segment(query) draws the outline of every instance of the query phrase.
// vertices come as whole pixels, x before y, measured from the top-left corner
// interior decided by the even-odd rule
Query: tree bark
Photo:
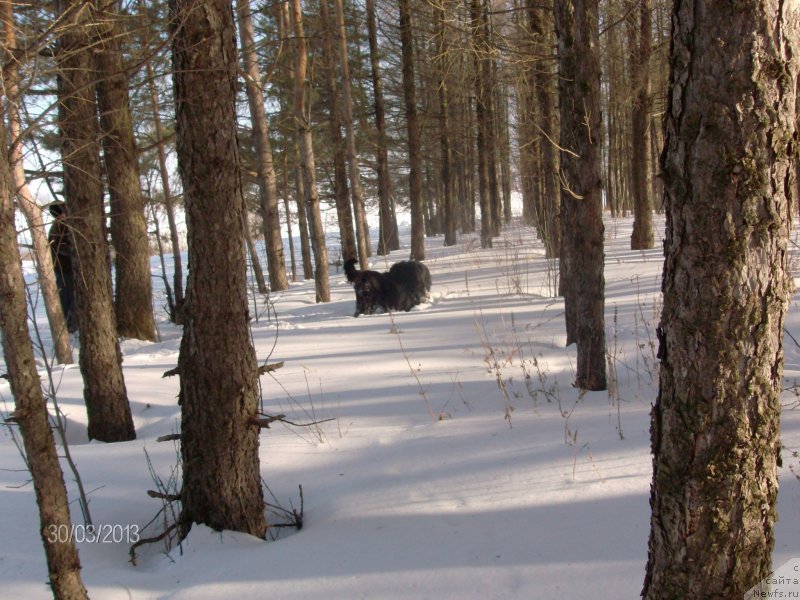
[[[103,154],[111,207],[110,232],[115,251],[116,281],[114,298],[118,335],[155,342],[156,332],[152,301],[152,279],[150,267],[149,244],[129,101],[127,72],[123,63],[121,37],[125,34],[118,6],[118,0],[97,0],[101,26],[98,31],[100,42],[94,53],[98,77],[97,93]]]
[[[601,142],[599,49],[598,44],[598,0],[556,0],[554,4],[556,29],[559,47],[559,90],[561,113],[561,168],[562,174],[561,211],[562,241],[560,262],[562,291],[564,296],[568,344],[577,344],[576,387],[587,390],[606,390],[606,356],[604,322],[604,265],[600,149]]]
[[[8,377],[15,403],[15,410],[8,420],[18,423],[23,442],[27,465],[30,472],[39,511],[40,533],[45,551],[51,589],[56,599],[72,600],[89,599],[81,579],[79,556],[73,539],[63,535],[71,530],[68,498],[37,370],[35,357],[27,325],[27,305],[16,234],[12,191],[9,179],[9,163],[5,145],[0,143],[0,274],[0,328],[4,358],[8,371]],[[4,122],[0,117],[0,139],[6,140]]]
[[[227,0],[176,0],[172,6],[174,74],[178,165],[183,184],[186,210],[188,248],[191,259],[184,310],[184,329],[179,356],[183,482],[181,494],[183,527],[199,522],[217,530],[230,529],[265,538],[266,528],[259,464],[259,428],[252,423],[257,415],[259,398],[255,352],[250,338],[243,224],[244,204],[241,186],[236,123],[237,58],[233,9]]]
[[[476,138],[478,181],[478,190],[481,219],[481,248],[492,248],[492,241],[495,229],[493,225],[493,211],[491,201],[489,170],[489,156],[487,148],[488,126],[488,106],[486,98],[488,94],[487,83],[484,78],[486,70],[484,66],[486,49],[485,30],[482,24],[483,14],[480,0],[471,0],[470,6],[471,12],[471,21],[470,25],[474,47],[474,78],[476,107],[475,111],[476,119]]]
[[[379,212],[380,226],[377,255],[385,255],[392,251],[400,248],[399,235],[394,206],[391,180],[388,167],[388,155],[386,135],[384,98],[383,94],[381,74],[379,63],[379,50],[377,42],[377,28],[375,10],[375,0],[366,0],[366,12],[370,53],[370,60],[373,89],[375,120],[375,125],[377,133],[376,150],[376,168],[378,183]]]
[[[135,440],[135,432],[123,377],[112,293],[109,252],[104,224],[103,197],[99,156],[99,133],[95,101],[93,40],[90,36],[95,20],[94,7],[77,0],[64,0],[61,13],[72,15],[60,38],[57,53],[59,78],[58,82],[63,169],[67,212],[72,234],[72,260],[75,273],[77,312],[80,341],[79,363],[84,382],[84,396],[87,409],[89,438],[107,442]]]
[[[631,241],[631,250],[650,249],[654,247],[653,219],[653,199],[651,194],[650,169],[650,108],[651,104],[650,91],[650,71],[649,60],[652,42],[652,25],[651,0],[641,0],[638,10],[639,22],[637,27],[635,22],[630,25],[632,50],[631,63],[635,93],[631,116],[632,175],[634,220]],[[635,21],[636,12],[631,18]]]
[[[408,141],[409,165],[409,199],[411,210],[411,259],[425,260],[425,245],[424,204],[422,178],[421,136],[417,105],[414,60],[414,43],[411,10],[411,0],[399,0],[402,76]]]
[[[800,13],[796,3],[773,3],[757,0],[708,4],[687,0],[673,5],[670,87],[665,124],[665,148],[662,160],[667,220],[663,284],[664,302],[659,331],[661,365],[658,397],[652,412],[653,479],[650,500],[652,512],[648,562],[643,592],[644,598],[739,598],[770,573],[778,488],[780,398],[782,383],[784,322],[792,287],[788,245],[791,217],[789,202],[798,134],[795,119]]]
[[[249,0],[236,0],[236,9],[238,18],[244,68],[244,79],[250,113],[256,153],[256,165],[265,238],[270,291],[280,291],[288,289],[278,201],[278,195],[272,149],[269,137],[269,124],[264,106],[260,69],[257,61],[251,12]]]
[[[450,126],[448,117],[449,107],[447,80],[448,64],[450,60],[450,44],[445,30],[446,12],[447,5],[446,0],[441,0],[441,5],[436,7],[437,17],[436,27],[439,83],[438,88],[439,112],[439,138],[441,161],[441,182],[443,197],[444,225],[444,246],[451,246],[456,244],[456,226],[457,220],[456,209],[452,191],[451,172]]]
[[[352,94],[343,4],[343,0],[334,0],[339,47],[339,61],[342,78],[342,116],[344,121],[351,197],[356,226],[356,237],[361,269],[368,269],[368,259],[371,253],[369,234],[366,218],[355,139]]]
[[[8,58],[4,78],[5,91],[8,98],[7,109],[9,134],[11,142],[9,152],[14,189],[17,196],[17,205],[24,214],[32,238],[38,280],[44,301],[49,326],[54,346],[53,350],[57,362],[61,364],[73,363],[73,356],[67,326],[56,283],[51,253],[41,211],[28,187],[23,166],[20,114],[17,106],[21,99],[19,88],[18,59]],[[16,29],[11,2],[2,2],[6,51],[11,52],[16,51]]]
[[[316,302],[330,302],[330,292],[328,257],[321,214],[319,196],[316,179],[316,169],[310,120],[310,113],[307,109],[306,96],[307,58],[307,44],[304,32],[300,0],[291,0],[289,15],[294,33],[296,45],[295,49],[294,116],[298,137],[300,152],[300,163],[305,191],[305,199],[309,221],[309,231],[314,258],[314,273],[316,297]]]

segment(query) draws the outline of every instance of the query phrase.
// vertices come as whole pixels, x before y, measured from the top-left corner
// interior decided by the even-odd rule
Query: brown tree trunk
[[[288,286],[278,204],[278,195],[272,149],[269,137],[269,122],[266,115],[262,90],[261,75],[256,53],[250,4],[249,0],[236,0],[236,5],[243,58],[245,87],[249,105],[256,153],[256,165],[260,195],[262,216],[264,225],[265,243],[270,290],[275,291],[287,290]]]
[[[493,212],[491,200],[489,169],[489,154],[487,148],[487,139],[489,135],[488,122],[489,118],[487,97],[489,93],[486,80],[484,78],[486,70],[484,66],[487,42],[485,38],[485,30],[483,26],[483,14],[480,0],[471,0],[471,20],[470,27],[472,32],[475,56],[474,82],[475,86],[476,107],[475,111],[477,132],[476,137],[479,203],[481,218],[481,247],[486,248],[492,247],[492,240],[495,230],[493,223]]]
[[[670,90],[665,123],[666,140],[662,163],[667,217],[663,287],[664,305],[659,329],[660,389],[652,414],[653,479],[650,500],[652,513],[648,563],[643,592],[645,598],[741,598],[771,572],[778,480],[780,400],[783,362],[782,337],[792,285],[788,246],[791,221],[789,202],[797,140],[795,114],[800,16],[796,3],[726,2],[707,5],[689,0],[673,5]]]
[[[175,214],[173,199],[169,179],[169,171],[167,167],[167,161],[155,78],[151,62],[147,62],[147,70],[150,95],[152,106],[154,127],[156,135],[160,178],[161,178],[164,204],[168,222],[173,260],[173,278],[174,304],[170,318],[175,323],[180,325],[183,321],[183,306],[184,302],[183,273],[180,240]]]
[[[19,77],[17,68],[18,58],[4,60],[7,67],[4,74],[5,91],[9,100],[7,104],[8,126],[11,143],[9,154],[14,187],[17,197],[17,205],[24,214],[33,244],[37,275],[44,302],[53,344],[56,361],[61,364],[73,363],[73,359],[68,330],[57,287],[53,267],[53,262],[41,211],[28,187],[24,171],[20,134],[21,130],[20,117],[17,106],[21,99],[18,86]],[[6,49],[10,52],[16,51],[16,29],[11,2],[2,2],[2,13],[5,24],[4,31]]]
[[[631,36],[633,81],[635,90],[633,106],[631,113],[632,176],[634,220],[631,241],[631,250],[650,249],[654,247],[653,219],[653,199],[651,194],[650,139],[649,127],[651,102],[650,93],[650,69],[649,60],[652,42],[652,27],[651,0],[641,0],[638,9],[639,24],[635,23],[636,11],[632,15]]]
[[[421,135],[417,107],[414,56],[414,43],[411,10],[411,0],[399,0],[399,21],[401,44],[401,54],[403,89],[408,141],[409,165],[409,199],[411,210],[411,259],[425,260],[425,244],[424,205],[422,177]]]
[[[544,5],[528,0],[528,16],[531,29],[538,50],[546,58],[535,69],[533,76],[536,96],[535,102],[537,112],[540,116],[537,124],[540,129],[541,175],[541,213],[539,226],[545,246],[547,257],[554,258],[560,256],[561,232],[559,219],[560,199],[558,184],[556,179],[559,168],[557,146],[559,136],[555,116],[556,110],[552,76],[549,59],[552,55],[553,27],[553,17],[552,2],[548,0]]]
[[[438,41],[438,72],[439,82],[438,89],[439,111],[439,137],[441,161],[441,184],[443,196],[444,228],[444,246],[451,246],[456,244],[456,208],[452,193],[451,168],[450,129],[448,116],[449,104],[447,82],[448,65],[450,61],[450,47],[445,28],[447,1],[442,0],[441,6],[436,8],[437,13],[436,34]]]
[[[567,344],[577,343],[576,387],[588,390],[602,390],[606,388],[606,356],[604,322],[604,266],[600,149],[601,142],[599,49],[598,44],[598,0],[556,0],[554,6],[559,49],[559,71],[561,118],[561,134],[560,138],[562,182],[561,205],[562,220],[561,281],[564,298],[567,330]]]
[[[243,216],[243,232],[249,258],[249,263],[252,269],[258,291],[261,294],[268,294],[269,291],[266,283],[256,247],[251,232],[246,207]]]
[[[294,116],[300,146],[300,166],[302,170],[312,249],[314,254],[314,277],[317,302],[330,302],[330,297],[328,255],[326,246],[316,179],[316,170],[309,110],[307,112],[306,89],[307,63],[307,44],[304,32],[300,0],[291,0],[289,15],[294,33],[296,45],[295,49]]]
[[[380,226],[377,255],[385,255],[392,251],[400,248],[399,235],[394,206],[391,180],[388,167],[388,155],[386,135],[384,100],[379,62],[379,50],[377,42],[377,28],[375,10],[375,0],[366,0],[366,13],[370,54],[370,60],[374,102],[375,124],[377,133],[376,148],[376,167],[378,183],[379,210]]]
[[[67,535],[71,528],[68,498],[38,374],[32,345],[27,326],[27,305],[16,234],[12,191],[9,179],[9,163],[5,145],[0,143],[0,274],[0,328],[3,352],[12,393],[15,400],[15,410],[7,421],[18,423],[23,442],[26,461],[31,477],[39,510],[40,532],[45,551],[51,589],[56,599],[73,600],[87,599],[88,595],[80,576],[80,561],[74,541]],[[5,140],[5,125],[0,117],[0,139]]]
[[[121,38],[125,33],[119,12],[117,0],[96,0],[102,25],[98,31],[100,42],[94,53],[98,78],[97,91],[103,154],[111,207],[110,232],[115,251],[116,281],[115,290],[115,304],[117,331],[120,336],[152,341],[156,340],[156,333],[152,302],[152,280],[150,266],[149,243],[138,169],[138,162],[128,95],[128,77],[123,63]]]
[[[89,438],[107,442],[134,440],[135,432],[121,367],[121,359],[112,294],[109,251],[105,235],[102,185],[100,176],[99,137],[95,100],[93,40],[90,35],[95,17],[93,7],[76,0],[64,0],[61,13],[73,15],[59,39],[58,53],[60,120],[65,195],[67,199],[67,212],[72,235],[72,261],[75,274],[77,311],[80,340],[79,364],[84,381],[84,396],[87,409]]]
[[[250,340],[243,225],[244,204],[241,187],[235,111],[237,76],[237,59],[233,10],[227,0],[176,0],[173,6],[173,52],[178,164],[183,184],[187,219],[187,235],[191,264],[188,277],[184,330],[179,358],[182,415],[181,428],[181,448],[183,469],[182,522],[186,529],[196,522],[218,529],[242,531],[263,538],[266,530],[259,464],[259,427],[253,424],[258,412],[258,376],[254,348]]]
[[[345,129],[347,156],[349,169],[350,189],[353,209],[356,225],[356,236],[361,268],[368,269],[368,258],[371,254],[369,234],[366,218],[355,139],[351,83],[343,5],[343,0],[334,0],[339,47],[339,60],[342,76],[342,113]]]
[[[353,209],[350,200],[347,171],[345,142],[341,133],[342,125],[337,94],[336,73],[336,54],[334,47],[332,30],[334,26],[329,17],[327,1],[320,1],[320,14],[323,42],[327,59],[326,72],[327,95],[332,149],[334,168],[334,192],[340,236],[343,259],[358,258],[359,253],[353,221]]]

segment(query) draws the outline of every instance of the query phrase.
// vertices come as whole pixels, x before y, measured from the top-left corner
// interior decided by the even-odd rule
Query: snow
[[[303,491],[303,529],[274,529],[270,541],[195,526],[183,544],[166,553],[162,543],[139,547],[137,565],[129,563],[129,543],[79,543],[83,577],[92,598],[180,599],[255,598],[303,599],[522,598],[545,597],[612,599],[639,597],[647,554],[651,468],[648,413],[657,393],[655,330],[660,310],[661,249],[629,251],[630,218],[606,222],[606,330],[616,390],[581,394],[572,386],[575,349],[564,347],[563,303],[552,291],[554,267],[531,231],[515,221],[489,251],[481,249],[476,235],[461,236],[457,246],[445,249],[442,238],[428,238],[426,253],[434,284],[430,301],[406,313],[352,317],[355,295],[340,273],[333,273],[331,303],[314,304],[313,282],[302,282],[272,296],[272,308],[256,297],[252,333],[260,363],[285,361],[284,367],[261,378],[264,410],[312,427],[276,425],[262,433],[261,468],[270,503],[300,510],[299,485]],[[59,402],[69,419],[68,435],[96,525],[137,528],[143,537],[159,533],[161,501],[147,497],[146,490],[156,488],[147,461],[164,483],[175,475],[176,444],[155,439],[178,430],[177,379],[161,376],[177,364],[180,330],[161,319],[158,344],[129,340],[122,343],[126,383],[138,434],[137,441],[109,445],[86,441],[81,377],[77,366],[56,369]],[[7,427],[0,437],[0,598],[50,598],[33,490]],[[800,376],[800,348],[787,336],[783,428],[784,449],[774,567],[800,555],[800,480],[800,461],[790,453],[800,449],[800,404],[792,386]],[[796,295],[787,318],[787,329],[800,340]],[[400,250],[388,258],[372,257],[374,268],[383,269],[408,255]],[[0,383],[0,408],[7,412],[14,406],[7,383]],[[76,498],[76,484],[68,471],[64,473],[71,499]],[[82,514],[74,501],[73,520],[79,528]]]

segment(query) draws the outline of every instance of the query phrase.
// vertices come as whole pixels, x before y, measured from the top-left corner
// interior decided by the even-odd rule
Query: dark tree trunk
[[[743,598],[748,590],[770,574],[778,487],[780,397],[782,386],[784,322],[792,287],[788,245],[791,217],[789,202],[797,140],[795,114],[799,21],[796,5],[753,0],[745,3],[678,2],[673,6],[670,87],[665,123],[665,148],[662,158],[667,220],[663,285],[664,303],[659,329],[660,389],[652,414],[653,479],[650,500],[652,511],[648,566],[643,591],[644,598]]]
[[[4,142],[0,147],[0,274],[0,328],[3,352],[12,393],[15,400],[15,410],[7,421],[18,424],[39,510],[40,532],[45,551],[51,589],[56,600],[77,600],[89,598],[81,579],[79,557],[73,540],[64,534],[71,530],[70,514],[67,494],[52,432],[27,324],[27,308],[19,249],[17,243],[12,192],[8,175],[9,165]],[[0,139],[5,140],[4,114],[0,111]]]
[[[101,42],[95,51],[98,78],[97,91],[103,154],[111,207],[110,232],[115,251],[116,281],[114,298],[117,324],[117,331],[120,336],[155,342],[156,333],[152,302],[152,279],[150,266],[149,243],[138,166],[138,161],[128,94],[128,76],[123,62],[121,38],[125,33],[125,27],[121,22],[117,0],[97,0],[102,26],[100,30]]]
[[[184,190],[190,263],[179,364],[181,385],[182,523],[186,529],[196,522],[217,529],[242,531],[263,538],[266,530],[259,464],[259,428],[252,423],[258,414],[258,375],[254,349],[250,338],[243,225],[244,204],[241,187],[235,111],[237,76],[237,58],[232,5],[225,0],[176,0],[173,6],[173,52],[178,163]]]
[[[489,94],[488,86],[485,79],[486,47],[485,30],[482,24],[483,18],[483,13],[480,0],[471,0],[471,26],[474,48],[474,77],[476,105],[476,137],[479,203],[481,219],[481,247],[486,248],[492,247],[492,241],[495,229],[493,225],[493,212],[491,200],[489,169],[489,154],[487,148],[487,139],[489,135],[489,129],[488,125],[489,115],[487,98]]]
[[[632,31],[631,44],[633,48],[631,60],[635,93],[631,116],[631,141],[633,162],[631,166],[634,221],[631,239],[631,250],[650,249],[654,247],[653,219],[653,203],[650,178],[651,169],[650,156],[650,71],[649,58],[651,53],[652,31],[651,0],[640,0],[638,12],[639,19],[638,28],[635,22],[635,11],[632,16],[633,22],[630,27]]]
[[[450,52],[450,45],[446,31],[446,2],[443,0],[441,7],[437,9],[437,19],[438,57],[439,83],[438,88],[441,167],[441,183],[443,198],[444,226],[444,246],[451,246],[456,244],[456,226],[457,220],[455,203],[453,198],[451,176],[451,151],[450,146],[449,103],[447,81],[448,65],[451,61]]]
[[[65,0],[62,12],[77,14],[75,25],[64,29],[59,41],[58,51],[60,119],[65,194],[72,241],[72,252],[80,343],[79,363],[84,382],[84,396],[87,409],[89,438],[107,442],[135,440],[135,432],[123,377],[112,293],[109,252],[104,224],[103,193],[100,174],[99,137],[95,99],[94,57],[90,23],[96,16],[91,8],[78,0]],[[83,10],[74,10],[79,5]]]
[[[395,214],[391,180],[388,167],[388,154],[386,137],[385,114],[384,101],[379,63],[379,50],[377,42],[377,30],[374,0],[366,0],[366,10],[370,55],[370,60],[374,102],[375,124],[377,133],[376,150],[376,166],[378,185],[380,227],[377,254],[385,255],[392,251],[400,248],[398,227]]]
[[[603,223],[602,218],[600,141],[600,77],[598,35],[598,0],[555,0],[555,18],[559,47],[559,69],[561,120],[561,169],[562,173],[561,212],[562,216],[561,279],[567,329],[567,344],[577,343],[576,387],[588,390],[602,390],[606,388],[606,354],[604,324]]]
[[[409,177],[409,199],[411,210],[411,259],[424,260],[425,256],[424,238],[425,234],[424,213],[425,209],[424,205],[422,177],[421,134],[417,108],[414,57],[414,42],[412,26],[411,0],[399,0],[402,71],[404,101],[406,116],[410,170]]]
[[[250,4],[249,0],[236,0],[236,4],[245,76],[245,87],[249,105],[256,153],[256,165],[264,230],[270,290],[275,291],[287,290],[288,286],[278,204],[278,195],[272,149],[269,136],[269,122],[266,115],[261,85],[261,76],[256,53]]]

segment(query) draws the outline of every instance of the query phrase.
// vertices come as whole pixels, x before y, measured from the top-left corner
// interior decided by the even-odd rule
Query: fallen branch
[[[285,363],[282,360],[281,362],[263,365],[258,368],[258,372],[259,376],[263,375],[267,373],[273,372],[283,367]]]

